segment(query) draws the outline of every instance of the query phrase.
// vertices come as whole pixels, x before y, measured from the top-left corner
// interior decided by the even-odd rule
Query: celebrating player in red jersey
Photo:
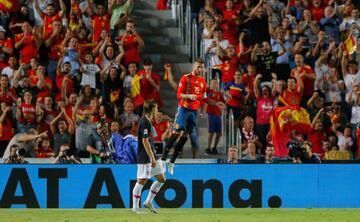
[[[179,138],[175,147],[174,152],[168,164],[169,173],[173,174],[174,163],[176,159],[183,147],[187,140],[189,135],[197,125],[198,111],[200,107],[201,102],[206,96],[206,88],[207,88],[205,79],[201,76],[203,71],[204,66],[204,62],[201,58],[197,58],[194,63],[192,72],[181,77],[177,92],[177,98],[180,100],[178,110],[175,119],[175,125],[174,130],[171,136],[167,142],[161,159],[165,161],[170,149],[176,140]]]

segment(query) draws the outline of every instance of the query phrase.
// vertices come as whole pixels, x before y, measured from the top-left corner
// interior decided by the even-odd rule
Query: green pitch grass
[[[228,221],[235,222],[239,221],[244,222],[305,222],[309,221],[320,222],[360,222],[360,209],[160,209],[158,214],[149,213],[138,215],[134,214],[128,209],[116,209],[104,210],[100,209],[94,210],[66,210],[32,209],[25,209],[21,210],[13,209],[0,209],[0,222],[121,222],[128,222],[132,221],[141,222],[194,222],[198,221],[211,222],[224,222]]]

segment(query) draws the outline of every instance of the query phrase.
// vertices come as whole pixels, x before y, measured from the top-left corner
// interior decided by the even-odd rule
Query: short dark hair
[[[297,79],[294,77],[289,77],[288,81],[289,80],[291,79],[295,81],[295,83],[297,83]]]
[[[148,100],[144,102],[143,106],[143,110],[144,114],[150,114],[153,110],[154,107],[158,105],[157,104],[154,100]]]
[[[197,63],[204,64],[204,60],[200,57],[199,57],[195,59],[196,64]]]
[[[222,32],[223,34],[223,29],[218,27],[214,29],[214,32]]]
[[[143,64],[146,65],[146,66],[151,65],[153,64],[151,59],[150,58],[146,58],[145,60],[144,58]]]

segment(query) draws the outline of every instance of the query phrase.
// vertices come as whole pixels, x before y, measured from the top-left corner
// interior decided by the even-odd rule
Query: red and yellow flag
[[[167,69],[165,69],[164,76],[165,77],[163,77],[166,82],[169,78],[168,75],[169,75]],[[171,67],[171,64],[166,64],[165,66],[166,68]]]
[[[133,98],[134,107],[136,107],[144,103],[144,99],[141,94],[140,79],[141,81],[141,74],[136,74],[133,79],[131,85],[131,90],[130,92],[132,100]]]
[[[348,54],[353,54],[355,52],[356,48],[356,42],[353,35],[350,35],[344,42],[344,47],[343,49],[347,51]]]
[[[287,105],[287,106],[278,107],[273,110],[270,120],[270,131],[275,149],[274,155],[282,157],[288,156],[287,144],[290,140],[291,132],[295,130],[300,133],[305,134],[311,129],[310,117],[306,110],[301,107],[297,105],[295,106],[291,106]]]
[[[0,0],[0,10],[4,12],[14,12],[18,10],[19,5],[19,1],[17,0]]]

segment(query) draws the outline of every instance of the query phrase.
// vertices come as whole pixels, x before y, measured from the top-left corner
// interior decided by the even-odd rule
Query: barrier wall
[[[219,208],[242,207],[253,207],[310,208],[360,208],[360,165],[353,164],[307,165],[262,165],[252,164],[246,165],[184,164],[175,166],[175,176],[167,175],[167,183],[161,190],[155,200],[155,205],[162,207],[204,208],[215,207]],[[131,190],[135,183],[137,165],[0,165],[0,208],[112,208],[122,208],[131,206]],[[146,198],[148,190],[144,190],[142,200]],[[151,180],[146,187],[148,189],[151,184]]]

